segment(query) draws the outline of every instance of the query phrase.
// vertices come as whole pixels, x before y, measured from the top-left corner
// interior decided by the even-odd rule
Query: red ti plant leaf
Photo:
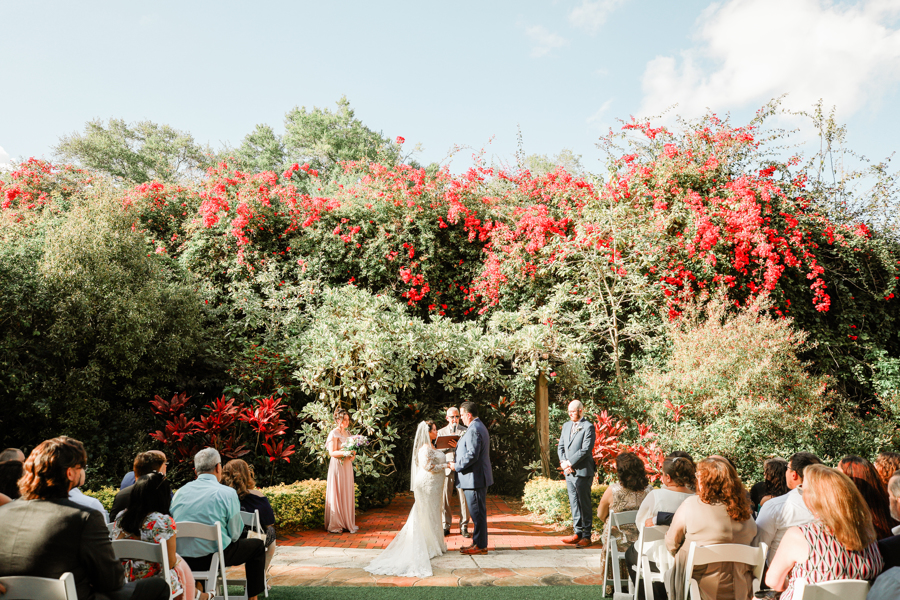
[[[290,461],[289,456],[295,452],[295,446],[291,445],[284,449],[284,440],[280,440],[272,443],[264,442],[263,445],[269,457],[270,462],[273,462],[277,460],[282,459],[289,463]]]
[[[260,400],[256,408],[246,409],[241,413],[240,419],[248,424],[257,434],[269,439],[275,436],[282,435],[287,431],[286,426],[281,418],[280,412],[283,407],[281,404],[282,399],[274,399],[271,397]]]
[[[167,401],[158,395],[154,395],[154,400],[151,400],[150,403],[155,413],[162,415],[173,414],[182,409],[190,398],[185,392],[173,395],[172,399]]]
[[[600,415],[595,414],[596,420],[594,425],[596,434],[593,456],[598,466],[608,472],[615,471],[615,459],[621,451],[618,439],[627,428],[627,424],[620,420],[615,422],[605,409]]]
[[[212,439],[217,437],[232,426],[237,419],[240,412],[240,407],[236,406],[234,398],[226,400],[224,396],[216,399],[214,403],[206,405],[204,408],[209,411],[200,421],[196,426],[196,431],[206,435],[210,440],[210,445],[216,446],[212,443]]]

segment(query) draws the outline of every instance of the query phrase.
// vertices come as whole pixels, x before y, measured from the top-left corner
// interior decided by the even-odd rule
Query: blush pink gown
[[[354,472],[352,460],[331,457],[330,461],[327,482],[324,520],[326,530],[333,533],[339,533],[346,530],[353,534],[359,529],[355,524]],[[339,448],[350,435],[342,435],[335,429],[329,433],[326,444],[329,451],[334,451],[336,444]]]

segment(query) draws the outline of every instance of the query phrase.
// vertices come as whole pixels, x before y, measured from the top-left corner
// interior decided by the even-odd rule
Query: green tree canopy
[[[63,160],[72,161],[84,167],[97,170],[134,183],[143,183],[153,180],[172,182],[198,175],[213,161],[211,150],[196,143],[191,135],[167,125],[144,120],[130,125],[123,120],[112,118],[106,126],[99,118],[86,123],[84,132],[61,137],[59,143],[54,149],[56,155]]]
[[[321,170],[330,171],[335,164],[344,161],[356,161],[365,160],[391,163],[395,163],[399,157],[399,148],[379,132],[372,131],[357,118],[346,96],[337,101],[337,110],[333,112],[329,110],[315,107],[309,111],[304,107],[295,108],[286,114],[284,144],[288,159],[300,163],[309,163],[311,167]]]
[[[282,170],[286,161],[286,154],[283,141],[268,124],[258,124],[253,131],[245,136],[240,146],[235,153],[241,167],[251,172],[278,171]]]

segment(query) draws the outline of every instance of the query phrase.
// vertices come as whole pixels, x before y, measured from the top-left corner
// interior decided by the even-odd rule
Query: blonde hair
[[[240,459],[233,459],[226,464],[223,470],[223,480],[225,484],[235,489],[240,499],[246,496],[250,489],[254,488],[256,484],[254,476],[253,468],[244,461]]]
[[[876,541],[876,537],[871,514],[867,504],[854,483],[848,476],[838,470],[819,464],[812,464],[805,468],[803,474],[803,499],[811,511],[831,532],[840,544],[850,551],[861,551]]]

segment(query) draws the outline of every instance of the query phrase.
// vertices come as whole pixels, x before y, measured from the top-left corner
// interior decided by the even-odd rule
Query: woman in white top
[[[696,494],[694,489],[696,474],[696,466],[688,454],[684,452],[678,451],[667,456],[663,463],[661,480],[663,485],[659,489],[655,489],[646,496],[638,509],[636,517],[636,524],[641,533],[645,527],[651,527],[657,525],[657,515],[662,512],[674,514],[684,501]],[[633,544],[625,551],[625,559],[629,574],[633,574],[638,561],[637,552]],[[661,598],[664,591],[664,585],[657,582],[654,586],[656,596]],[[651,563],[651,571],[658,572],[655,563]]]
[[[693,487],[695,480],[695,465],[689,457],[670,455],[665,459],[662,469],[662,487],[651,492],[645,497],[638,510],[636,517],[637,528],[642,531],[644,527],[657,525],[656,517],[659,512],[674,513],[685,499],[695,494]]]

